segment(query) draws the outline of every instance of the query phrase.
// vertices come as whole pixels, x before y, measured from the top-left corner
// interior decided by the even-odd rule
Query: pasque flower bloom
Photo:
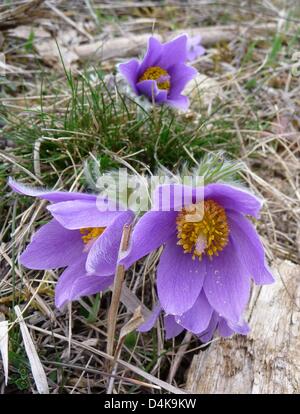
[[[201,36],[199,35],[196,36],[188,38],[187,45],[187,60],[192,62],[193,61],[197,59],[199,57],[205,54],[205,49],[201,44]]]
[[[141,62],[136,59],[133,59],[125,63],[119,65],[119,71],[125,78],[134,92],[138,95],[144,95],[152,102],[159,104],[165,104],[182,109],[187,109],[189,104],[188,97],[181,94],[187,83],[195,77],[197,73],[195,69],[185,64],[187,57],[187,35],[181,35],[173,40],[162,45],[154,36],[149,38],[147,53]]]
[[[55,297],[56,306],[60,308],[68,302],[77,299],[82,296],[89,295],[104,290],[112,284],[117,261],[123,226],[131,222],[134,215],[132,211],[104,211],[103,205],[99,210],[99,200],[96,195],[80,193],[41,190],[25,186],[10,179],[9,184],[13,190],[19,193],[47,200],[52,203],[47,207],[53,217],[51,221],[41,227],[33,237],[30,243],[20,257],[20,263],[29,269],[43,269],[66,268],[61,275],[56,286]]]
[[[228,337],[235,333],[246,335],[249,331],[249,327],[245,321],[239,324],[232,324],[222,317],[210,307],[202,294],[191,309],[181,318],[177,317],[177,316],[164,314],[163,321],[166,339],[171,339],[177,336],[185,330],[187,330],[193,333],[204,343],[205,343],[211,340],[216,330],[221,337]],[[163,311],[160,304],[158,303],[153,310],[151,314],[145,322],[137,329],[141,332],[147,332],[153,327],[158,317]],[[203,303],[204,303],[204,307],[202,308]]]
[[[246,215],[257,217],[261,206],[261,201],[253,195],[243,189],[222,183],[215,183],[204,186],[199,192],[199,187],[194,188],[178,184],[158,186],[154,195],[154,208],[143,215],[134,228],[128,254],[122,258],[122,263],[127,267],[140,258],[165,244],[157,269],[157,283],[158,297],[162,308],[168,316],[172,316],[177,324],[199,335],[209,329],[209,325],[229,328],[233,331],[247,332],[247,327],[243,321],[243,313],[249,298],[251,277],[258,284],[273,283],[273,278],[267,266],[263,247],[256,231]],[[169,211],[162,211],[162,199],[167,190],[173,196]]]

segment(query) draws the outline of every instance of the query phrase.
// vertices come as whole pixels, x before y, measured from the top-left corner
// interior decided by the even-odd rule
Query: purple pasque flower
[[[203,293],[190,310],[181,318],[171,315],[164,314],[163,318],[163,322],[165,333],[165,339],[171,339],[177,336],[185,330],[189,331],[196,335],[204,343],[209,342],[217,331],[221,337],[228,337],[236,333],[246,335],[249,331],[249,327],[246,322],[236,325],[230,323],[224,318],[219,316],[207,303],[203,303],[203,301],[207,302]],[[154,308],[147,320],[139,327],[138,332],[146,332],[152,329],[163,310],[159,302]],[[198,318],[200,314],[202,318]]]
[[[206,50],[205,49],[201,44],[202,39],[200,35],[197,35],[193,37],[188,37],[187,44],[187,60],[192,62],[193,61],[194,61],[199,57],[205,54]]]
[[[162,44],[154,37],[150,37],[148,43],[148,49],[144,58],[141,62],[136,59],[131,60],[118,66],[120,72],[127,81],[134,92],[138,95],[143,95],[147,97],[149,101],[158,104],[166,104],[181,109],[186,110],[189,105],[189,98],[181,94],[187,83],[195,77],[197,73],[196,69],[186,65],[187,53],[187,35],[182,35],[169,42]]]
[[[173,315],[178,323],[187,329],[199,334],[207,328],[214,312],[228,324],[235,332],[243,327],[242,316],[249,299],[251,278],[258,284],[273,283],[273,278],[267,266],[263,247],[256,231],[246,215],[257,217],[261,206],[261,201],[253,195],[243,189],[222,183],[213,183],[200,188],[174,184],[158,186],[154,195],[154,207],[139,220],[133,231],[128,253],[121,261],[127,267],[142,257],[165,244],[157,269],[157,283],[158,297],[162,308],[167,315]],[[173,194],[172,203],[168,211],[162,211],[163,197],[166,193]]]
[[[41,227],[34,235],[30,243],[19,258],[20,263],[26,267],[32,269],[42,270],[58,268],[66,268],[61,275],[56,286],[55,295],[55,303],[58,308],[63,307],[67,302],[75,300],[83,296],[90,295],[106,289],[113,283],[113,278],[117,261],[120,242],[124,225],[130,223],[134,216],[133,212],[128,210],[116,211],[104,211],[103,204],[99,209],[99,200],[96,195],[81,193],[42,190],[26,186],[9,178],[9,185],[15,192],[47,200],[52,203],[47,208],[53,217],[51,221]]]

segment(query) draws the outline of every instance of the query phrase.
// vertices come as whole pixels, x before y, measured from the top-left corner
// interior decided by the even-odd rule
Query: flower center
[[[91,227],[87,228],[82,228],[81,227],[80,232],[82,235],[82,239],[84,243],[85,244],[98,237],[104,232],[105,228],[106,227],[96,227],[94,228]]]
[[[224,249],[228,242],[229,228],[225,211],[219,204],[212,200],[205,200],[204,202],[191,205],[182,209],[179,213],[176,220],[177,226],[177,236],[179,240],[177,244],[182,246],[184,253],[192,253],[193,261],[197,255],[200,261],[203,253],[211,257]]]
[[[147,69],[139,79],[139,83],[140,81],[149,80],[155,80],[157,81],[157,85],[159,89],[169,90],[170,86],[170,77],[167,71],[163,69],[158,66],[152,66]]]

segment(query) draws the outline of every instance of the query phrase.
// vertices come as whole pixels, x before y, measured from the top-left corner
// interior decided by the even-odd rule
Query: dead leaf
[[[141,306],[139,306],[134,312],[133,316],[131,318],[122,328],[120,332],[119,342],[120,341],[121,341],[130,333],[134,331],[143,323],[144,323],[144,318],[141,311]]]
[[[4,372],[5,378],[5,383],[7,386],[8,380],[8,321],[4,319],[4,315],[0,313],[0,353],[1,353]]]
[[[98,345],[99,341],[99,339],[95,338],[90,338],[82,342],[82,344],[88,346],[92,347],[96,347]]]
[[[25,322],[21,311],[18,305],[14,307],[20,326],[22,336],[26,353],[28,357],[33,377],[38,390],[39,394],[49,394],[49,390],[48,386],[47,379],[44,369],[41,363],[33,341],[30,334]]]

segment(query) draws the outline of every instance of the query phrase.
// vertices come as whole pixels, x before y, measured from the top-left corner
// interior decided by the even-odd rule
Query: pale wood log
[[[80,59],[87,59],[91,58],[106,60],[113,58],[121,58],[127,56],[139,56],[141,52],[145,49],[149,37],[151,33],[136,35],[128,34],[128,37],[117,37],[86,44],[80,45],[74,48],[74,52],[78,55]],[[239,35],[244,36],[247,31],[251,31],[251,33],[271,31],[276,29],[276,24],[264,24],[266,25],[240,26],[234,25],[197,28],[183,30],[190,36],[200,35],[202,38],[202,44],[205,46],[210,46],[222,42],[229,42]],[[163,41],[170,40],[179,35],[182,34],[182,31],[175,31],[160,35],[154,35],[158,40]]]
[[[249,315],[249,323],[251,327],[251,333],[246,337],[237,335],[229,339],[222,339],[211,344],[209,348],[194,357],[188,374],[187,389],[194,393],[231,394],[237,393],[254,394],[287,394],[300,392],[300,266],[288,261],[282,261],[277,263],[274,273],[278,276],[275,284],[254,289],[251,300]]]
[[[102,61],[117,57],[122,57],[132,55],[139,55],[140,51],[144,48],[150,35],[149,34],[135,35],[130,35],[129,33],[128,37],[118,37],[86,44],[80,45],[74,48],[75,53],[83,60],[93,58],[102,60]],[[155,36],[158,40],[162,40],[160,36]]]

